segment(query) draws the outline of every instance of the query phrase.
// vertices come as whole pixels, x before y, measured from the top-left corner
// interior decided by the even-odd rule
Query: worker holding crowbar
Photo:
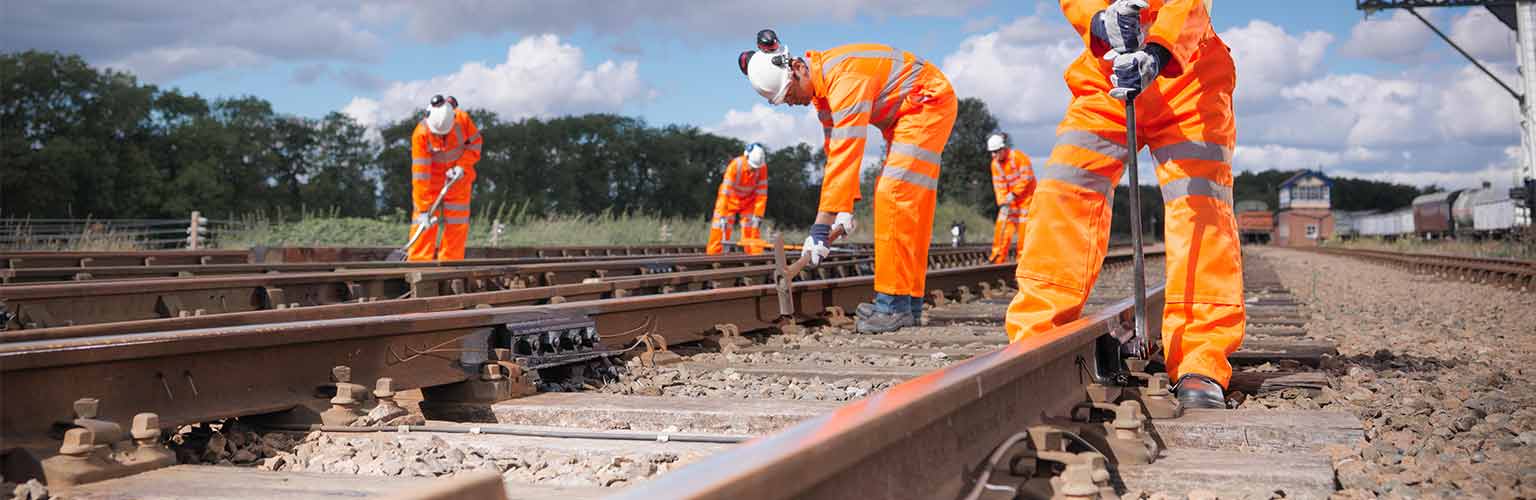
[[[877,44],[851,44],[824,51],[808,51],[801,57],[793,56],[772,30],[761,30],[757,37],[757,49],[740,53],[737,64],[754,89],[772,104],[814,105],[823,124],[827,159],[817,215],[801,254],[813,267],[829,254],[834,232],[854,233],[853,205],[859,194],[859,174],[870,124],[880,129],[889,151],[875,191],[874,213],[875,266],[874,303],[858,308],[857,330],[866,333],[887,332],[915,324],[921,316],[941,157],[956,119],[957,101],[950,83],[935,65],[904,51]]]
[[[1062,0],[1063,12],[1083,38],[1086,48],[1064,74],[1073,96],[1048,162],[1036,170],[1038,184],[1020,252],[1030,257],[1021,261],[1016,272],[1019,292],[1008,308],[1006,331],[1017,342],[1079,318],[1107,251],[1112,191],[1126,165],[1134,169],[1136,152],[1146,143],[1156,161],[1165,212],[1166,297],[1161,334],[1167,372],[1176,382],[1174,392],[1186,408],[1225,408],[1224,393],[1232,372],[1227,356],[1240,346],[1245,326],[1239,242],[1231,204],[1231,160],[1236,136],[1232,102],[1236,72],[1227,47],[1211,28],[1209,0]],[[1132,169],[1133,206],[1139,188]],[[1147,338],[1144,316],[1136,333]],[[1132,223],[1139,227],[1139,209],[1133,208]]]
[[[474,166],[480,160],[483,143],[481,135],[468,114],[458,108],[458,100],[452,96],[438,94],[430,97],[427,116],[414,129],[411,140],[411,164],[412,196],[414,208],[411,242],[408,246],[408,257],[410,261],[463,260],[468,235],[469,211],[473,182],[476,176]],[[420,236],[423,228],[434,228],[441,226],[441,238]],[[437,221],[431,221],[438,205],[443,209],[443,216]],[[460,175],[450,182],[448,172],[457,170]]]

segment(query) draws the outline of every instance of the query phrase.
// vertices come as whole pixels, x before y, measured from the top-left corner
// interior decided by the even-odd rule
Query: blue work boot
[[[876,306],[872,303],[864,302],[866,303],[860,303],[856,308],[856,318],[865,318],[873,315],[876,311]]]
[[[911,297],[890,295],[877,292],[872,313],[868,316],[859,318],[856,322],[856,330],[860,333],[883,333],[893,331],[904,327],[913,325],[911,311]]]
[[[922,325],[922,317],[924,306],[924,298],[920,296],[911,297],[910,309],[914,325],[918,326]]]

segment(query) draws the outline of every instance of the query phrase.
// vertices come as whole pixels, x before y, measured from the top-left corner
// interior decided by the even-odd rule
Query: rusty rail
[[[1357,258],[1401,268],[1411,272],[1434,275],[1471,282],[1492,284],[1506,286],[1517,290],[1536,291],[1536,261],[1501,258],[1395,252],[1379,250],[1334,248],[1322,248],[1308,249],[1320,253]]]
[[[8,311],[10,318],[3,323],[9,330],[16,330],[224,314],[451,295],[567,285],[630,276],[647,276],[705,269],[735,270],[738,275],[711,278],[716,281],[738,278],[760,280],[771,271],[765,256],[699,256],[652,259],[634,258],[505,266],[410,269],[350,270],[333,272],[245,275],[170,279],[118,280],[95,282],[0,286],[0,311]],[[986,256],[980,250],[937,251],[929,257],[933,266],[978,262]],[[852,252],[837,255],[820,273],[835,272],[834,276],[854,275],[844,263],[859,261],[872,273],[867,254]],[[643,281],[626,280],[606,292],[644,287]]]
[[[964,498],[996,449],[1029,426],[1067,419],[1087,398],[1089,375],[1118,360],[1113,341],[1105,342],[1115,330],[1132,321],[1132,301],[1127,299],[1090,316],[996,351],[912,379],[875,396],[856,401],[837,410],[623,491],[617,498],[763,499],[848,498]],[[1149,291],[1147,305],[1157,311],[1163,305],[1162,287]]]

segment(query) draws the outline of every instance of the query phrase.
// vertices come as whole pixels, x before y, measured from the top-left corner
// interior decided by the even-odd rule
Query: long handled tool
[[[1135,99],[1139,93],[1133,91],[1126,96],[1125,105],[1127,146],[1129,153],[1125,162],[1125,167],[1129,174],[1131,211],[1130,218],[1132,236],[1134,295],[1133,299],[1135,336],[1140,336],[1140,356],[1148,357],[1152,355],[1152,338],[1147,329],[1145,296],[1146,292],[1144,255],[1141,215],[1140,190],[1137,159],[1139,147],[1136,136]]]
[[[454,168],[447,171],[447,180],[429,209],[426,213],[430,217],[423,223],[419,223],[408,242],[402,247],[391,252],[385,260],[393,262],[400,262],[406,260],[409,250],[430,228],[438,227],[445,219],[440,213],[441,205],[448,191],[463,175],[462,169]]]
[[[795,309],[793,302],[792,287],[792,281],[810,262],[810,254],[803,254],[792,264],[786,265],[785,251],[782,234],[775,236],[774,258],[777,271],[775,278],[775,284],[781,319],[793,316]],[[827,241],[830,244],[844,236],[844,229],[839,225],[829,233]]]

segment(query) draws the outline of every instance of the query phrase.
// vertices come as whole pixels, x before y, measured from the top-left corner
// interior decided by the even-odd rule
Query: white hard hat
[[[765,149],[760,143],[753,143],[748,146],[746,151],[748,158],[748,163],[754,167],[760,167],[764,164],[765,158]]]
[[[758,50],[742,52],[738,59],[738,64],[755,90],[772,104],[782,104],[791,80],[791,59],[787,45],[780,43],[775,33],[771,30],[763,30],[758,33]]]
[[[456,99],[450,96],[446,97],[442,94],[432,96],[429,102],[428,116],[425,121],[429,130],[434,134],[443,135],[449,133],[452,129],[457,104]]]
[[[1006,147],[1006,137],[1002,134],[993,134],[988,137],[986,147],[988,152],[995,152]]]

